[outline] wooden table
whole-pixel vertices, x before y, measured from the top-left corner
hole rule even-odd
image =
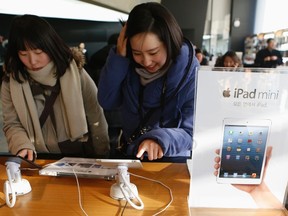
[[[30,182],[32,189],[31,193],[21,196],[17,196],[17,200],[14,207],[10,208],[6,205],[0,208],[0,215],[10,216],[15,215],[43,216],[47,215],[52,216],[63,216],[84,215],[80,208],[78,200],[78,192],[75,177],[55,177],[39,176],[37,171],[22,171],[22,178],[26,179]],[[80,178],[79,181],[83,208],[89,216],[93,215],[102,216],[111,215],[120,216],[124,210],[123,215],[127,216],[132,215],[150,216],[157,213],[169,203],[170,199],[169,191],[160,184],[133,176],[129,180],[136,185],[140,196],[144,204],[144,210],[136,210],[128,204],[124,209],[126,201],[120,201],[110,198],[109,194],[111,185],[116,182],[99,179],[90,179]],[[191,214],[197,216],[216,216],[214,215],[228,216],[232,215],[239,216],[283,216],[288,215],[284,210],[259,210],[215,209],[188,209],[187,198],[189,191],[189,186],[190,182],[188,169],[186,164],[182,163],[143,163],[143,164],[143,169],[129,169],[129,172],[159,181],[170,187],[172,191],[174,200],[170,207],[166,211],[159,215],[178,216],[183,216]],[[0,165],[0,191],[3,191],[1,187],[7,178],[6,173],[5,166]],[[36,162],[43,165],[52,161],[42,160]]]
[[[71,177],[55,177],[39,176],[38,172],[22,171],[22,178],[29,180],[32,190],[30,193],[22,196],[17,196],[17,200],[15,205],[12,209],[5,205],[0,210],[0,215],[10,216],[15,215],[43,216],[47,215],[51,216],[60,216],[84,215],[79,207],[78,198],[78,192],[75,178]],[[171,188],[173,192],[174,200],[172,204],[162,215],[188,215],[189,211],[187,203],[187,197],[189,190],[189,176],[186,164],[158,163],[143,163],[143,169],[129,169],[129,172],[160,181]],[[79,181],[83,208],[88,215],[121,215],[126,202],[112,199],[109,195],[111,185],[115,184],[114,180],[110,181],[99,179],[91,179],[79,178]],[[130,175],[130,181],[136,185],[140,196],[144,204],[144,210],[136,210],[128,204],[124,210],[124,215],[129,215],[138,216],[136,215],[150,216],[156,213],[166,206],[170,200],[169,190],[157,183],[153,182]],[[7,178],[6,173],[5,166],[0,165],[0,191],[3,191],[2,186]],[[48,161],[43,160],[36,163],[46,164]]]

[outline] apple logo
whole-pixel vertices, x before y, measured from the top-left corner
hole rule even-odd
[[[223,92],[223,97],[230,97],[230,89],[228,87],[226,91],[225,89]]]

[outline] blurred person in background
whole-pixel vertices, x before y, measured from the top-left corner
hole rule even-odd
[[[206,57],[203,53],[201,49],[200,48],[196,48],[195,51],[196,58],[197,58],[200,64],[201,65],[205,66],[206,64],[206,66],[210,64],[209,63]]]
[[[267,47],[261,50],[256,53],[256,57],[254,62],[254,66],[256,67],[269,68],[275,68],[278,66],[283,64],[283,60],[280,51],[279,51],[275,49],[276,45],[275,41],[273,38],[269,38],[268,40],[267,38]]]
[[[214,66],[216,67],[220,67],[235,68],[242,67],[242,62],[240,58],[238,56],[235,51],[229,50],[231,51],[227,51],[223,56],[220,56],[217,58]]]

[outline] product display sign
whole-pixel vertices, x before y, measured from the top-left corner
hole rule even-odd
[[[241,69],[237,71],[229,71],[223,68],[217,68],[201,67],[198,72],[197,79],[193,140],[192,160],[187,162],[190,172],[191,178],[188,204],[190,208],[265,208],[282,209],[287,195],[288,171],[288,69]]]

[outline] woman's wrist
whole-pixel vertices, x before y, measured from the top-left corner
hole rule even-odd
[[[260,185],[255,187],[250,193],[251,196],[254,200],[257,203],[258,207],[267,208],[282,208],[283,205],[282,204],[274,195],[270,190],[267,185],[263,182]]]

